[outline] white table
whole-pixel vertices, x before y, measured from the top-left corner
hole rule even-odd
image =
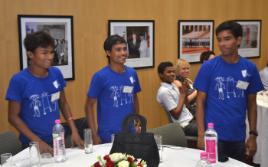
[[[261,165],[261,167],[268,167],[268,157],[267,159],[268,153],[268,91],[264,92],[261,92],[257,94],[257,129],[259,133],[259,135],[257,138],[257,151],[254,157],[253,162]]]
[[[82,167],[88,167],[93,164],[97,161],[97,156],[103,156],[109,153],[109,152],[111,148],[111,144],[104,144],[102,145],[97,145],[93,147],[94,151],[94,152],[90,154],[86,154],[85,155],[84,150],[76,149],[78,148],[67,149],[67,156],[68,160],[62,163],[56,163],[44,164],[43,167],[77,167],[75,166]],[[199,159],[200,150],[193,149],[180,147],[175,147],[172,146],[168,147],[164,147],[163,156],[163,162],[160,163],[159,167],[176,167],[180,166],[185,167],[195,167],[196,163]],[[14,156],[14,163],[18,166],[23,167],[21,166],[26,166],[25,164],[30,161],[28,160],[29,152],[29,151],[30,150],[26,149]],[[219,167],[249,167],[249,165],[243,163],[236,160],[230,158],[226,163],[219,163]]]

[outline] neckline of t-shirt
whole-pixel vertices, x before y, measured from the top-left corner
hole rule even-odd
[[[231,65],[230,66],[236,65],[240,63],[242,58],[239,54],[238,57],[239,55],[239,60],[235,63],[229,63],[224,60],[221,56],[221,54],[219,57],[222,62],[227,65]]]
[[[50,75],[50,67],[48,70],[48,75],[44,77],[39,77],[35,76],[30,72],[29,68],[26,68],[26,72],[27,72],[30,77],[31,75],[31,77],[39,80],[43,80],[47,79]]]
[[[124,65],[125,69],[124,72],[120,73],[118,73],[112,70],[109,64],[108,67],[108,68],[112,73],[120,76],[125,75],[126,71],[127,71],[127,67],[125,66]]]

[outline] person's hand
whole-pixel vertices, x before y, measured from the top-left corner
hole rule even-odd
[[[257,149],[256,136],[254,136],[250,135],[246,142],[246,155],[248,155],[250,157],[254,156],[256,152]]]
[[[82,149],[83,147],[84,149],[84,142],[80,137],[80,136],[77,132],[73,132],[71,136],[72,141],[74,145],[75,145]]]
[[[204,147],[204,137],[202,136],[198,136],[197,141],[197,148],[202,149],[203,151]]]
[[[94,146],[95,145],[103,143],[102,142],[100,138],[97,134],[95,136],[94,133],[92,136]]]
[[[178,89],[182,86],[181,82],[177,80],[174,80],[173,82]]]
[[[135,126],[135,132],[139,134],[141,133],[141,126]]]
[[[43,141],[40,141],[38,142],[39,146],[39,150],[41,154],[44,153],[51,153],[49,154],[53,155],[53,148],[47,144],[47,143]]]
[[[179,90],[181,94],[185,94],[186,96],[188,89],[188,83],[187,82],[183,82],[181,87],[179,87]]]

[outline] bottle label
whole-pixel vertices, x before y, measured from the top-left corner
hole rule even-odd
[[[208,154],[208,159],[210,163],[216,163],[217,159],[217,148],[216,150],[217,145],[215,144],[217,144],[215,138],[214,140],[212,139],[206,139],[206,151]]]
[[[53,134],[53,145],[54,157],[62,156],[63,159],[57,160],[55,161],[61,161],[65,160],[65,153],[66,155],[65,150],[64,136],[64,132],[59,133],[61,134]]]

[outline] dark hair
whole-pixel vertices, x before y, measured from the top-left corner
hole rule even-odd
[[[220,24],[216,29],[216,35],[217,35],[221,32],[225,30],[230,30],[230,31],[235,38],[242,37],[243,32],[242,27],[240,24],[233,20],[228,20],[230,21],[226,21]]]
[[[54,50],[55,46],[54,40],[48,33],[41,31],[37,31],[39,32],[30,33],[32,34],[27,34],[25,39],[24,40],[24,45],[27,51],[29,51],[33,52],[39,47],[45,48],[51,46]]]
[[[158,72],[159,74],[163,74],[166,68],[168,67],[172,67],[173,65],[174,64],[168,61],[165,62],[161,62],[158,66]]]
[[[205,51],[201,53],[200,58],[200,62],[202,63],[210,58],[208,57],[213,54],[214,55],[216,54],[212,51]]]
[[[111,51],[112,47],[117,44],[127,44],[126,40],[122,37],[118,35],[113,35],[109,36],[104,42],[104,45],[103,46],[105,51]]]

